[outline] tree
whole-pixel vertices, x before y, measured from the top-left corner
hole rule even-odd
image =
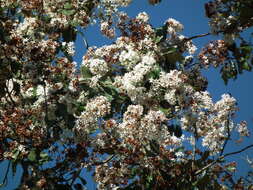
[[[50,0],[1,1],[0,15],[1,19],[0,38],[0,85],[1,89],[0,118],[0,160],[9,160],[8,170],[3,181],[4,186],[10,169],[15,173],[17,165],[21,165],[23,170],[21,180],[18,189],[83,189],[86,182],[81,172],[85,169],[92,173],[98,189],[223,189],[230,188],[237,189],[251,189],[253,184],[233,179],[232,175],[236,170],[236,163],[227,161],[227,157],[253,147],[251,144],[240,150],[224,154],[224,150],[233,133],[238,133],[242,138],[249,135],[247,124],[243,121],[237,124],[233,120],[237,107],[236,100],[229,94],[223,94],[220,101],[214,102],[207,90],[208,81],[201,74],[201,69],[207,69],[212,65],[221,69],[221,76],[225,83],[235,78],[245,70],[250,71],[253,63],[252,52],[252,44],[239,34],[253,26],[252,0],[236,1],[213,1],[205,4],[206,15],[209,19],[211,28],[209,33],[188,37],[182,35],[183,25],[171,17],[160,27],[154,28],[149,22],[149,14],[142,12],[132,19],[125,13],[118,11],[119,7],[127,7],[132,0]],[[113,40],[113,43],[99,48],[89,47],[82,31],[95,20],[100,22],[102,34]],[[74,43],[78,34],[82,36],[88,49],[79,68],[73,60],[74,50]],[[210,42],[196,57],[196,48],[192,40],[210,35],[217,35],[220,39]],[[162,1],[149,0],[150,4],[154,5]]]

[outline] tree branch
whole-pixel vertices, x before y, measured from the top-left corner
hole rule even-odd
[[[113,159],[115,155],[112,155],[104,161],[102,162],[95,162],[92,164],[97,165],[101,165],[107,163]]]
[[[72,180],[70,184],[70,186],[72,186],[77,178],[78,178],[83,168],[79,168],[77,172],[73,174]],[[116,155],[112,155],[104,161],[102,162],[95,162],[91,165],[97,165],[95,166],[100,165],[101,165],[106,163],[113,159],[113,157]]]
[[[196,171],[195,175],[197,175],[201,173],[205,170],[216,164],[218,162],[228,156],[229,156],[240,153],[248,149],[253,147],[253,144],[252,144],[248,146],[247,146],[244,148],[238,151],[233,152],[225,154],[226,155],[221,156],[217,159],[204,167],[201,169],[197,171]]]
[[[194,39],[207,36],[211,34],[211,33],[208,32],[208,33],[201,34],[197,35],[187,38],[184,39],[184,42],[189,41],[193,39]]]

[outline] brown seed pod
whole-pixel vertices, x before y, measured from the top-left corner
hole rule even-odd
[[[149,2],[151,5],[155,5],[161,2],[161,0],[149,0]]]

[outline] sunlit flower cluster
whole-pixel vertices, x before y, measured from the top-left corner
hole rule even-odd
[[[76,122],[76,129],[80,132],[82,133],[83,131],[88,134],[94,131],[98,125],[98,118],[102,117],[109,113],[110,111],[110,106],[111,106],[106,97],[102,96],[99,96],[87,103],[85,111],[81,113],[80,117],[79,118]]]
[[[176,32],[181,32],[183,29],[184,28],[182,24],[176,20],[172,18],[169,18],[165,23],[167,26],[167,30],[168,34],[174,35]]]

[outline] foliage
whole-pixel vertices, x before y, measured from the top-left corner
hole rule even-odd
[[[211,65],[221,68],[221,76],[225,82],[246,70],[251,71],[253,63],[252,44],[239,35],[253,25],[253,18],[250,10],[252,6],[251,0],[237,1],[214,1],[206,4],[206,14],[210,21],[210,33],[190,37],[182,36],[183,25],[170,17],[161,27],[153,28],[149,22],[149,16],[143,11],[134,18],[130,18],[126,13],[119,12],[117,8],[128,6],[132,0],[88,0],[84,1],[72,0],[11,0],[0,2],[0,99],[0,161],[9,160],[8,170],[1,185],[6,185],[8,172],[12,170],[15,174],[17,165],[22,165],[23,172],[18,189],[82,189],[87,184],[81,172],[85,170],[92,173],[98,189],[222,189],[231,188],[238,189],[242,186],[251,188],[252,184],[233,179],[232,175],[236,170],[236,163],[225,161],[228,156],[239,153],[253,146],[252,144],[240,151],[224,154],[223,153],[232,133],[238,133],[242,137],[249,135],[246,122],[234,123],[233,118],[238,108],[235,100],[230,94],[223,94],[219,101],[214,102],[207,90],[208,81],[201,74],[201,69],[206,69]],[[85,55],[79,69],[73,59],[75,52],[74,44],[78,35],[94,21],[100,22],[102,34],[112,39],[114,43],[97,48],[89,47]],[[218,35],[221,39],[211,42],[194,58],[196,47],[191,40],[209,35]],[[150,4],[155,5],[162,0],[149,0]]]

